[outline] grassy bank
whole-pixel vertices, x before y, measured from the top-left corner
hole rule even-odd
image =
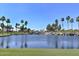
[[[79,56],[79,49],[38,49],[26,48],[27,49],[23,48],[25,49],[0,49],[0,55],[5,56]]]
[[[26,32],[10,32],[6,33],[8,32],[2,32],[4,33],[0,32],[0,37],[9,36],[10,35],[14,35],[25,34],[30,34]]]

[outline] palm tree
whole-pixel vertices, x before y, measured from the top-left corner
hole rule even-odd
[[[64,29],[64,24],[63,26],[64,18],[61,18],[62,25],[62,29]]]
[[[15,27],[16,29],[17,32],[17,29],[20,24],[16,23]]]
[[[2,33],[3,35],[3,28],[5,27],[3,23],[1,23]]]
[[[3,16],[1,17],[2,25],[3,25],[5,20],[7,19]],[[2,32],[4,29],[5,24],[2,28]]]
[[[61,30],[61,25],[59,23],[58,30]]]
[[[24,24],[24,20],[21,20],[21,24],[23,25]]]
[[[27,30],[27,26],[28,22],[26,20],[24,24],[25,25],[24,29]]]
[[[55,22],[56,26],[58,26],[58,19],[56,19]]]
[[[28,23],[26,20],[25,23],[26,27]]]
[[[7,26],[7,32],[8,32],[10,21],[10,19],[8,19],[6,20]]]
[[[21,20],[21,28],[20,26],[21,31],[24,31],[24,27],[25,23],[24,25],[24,20]]]
[[[78,30],[79,28],[79,15],[76,19],[76,22],[78,22]]]
[[[68,28],[69,30],[69,28],[70,16],[67,16],[66,18],[67,22],[68,26],[67,24]]]
[[[1,18],[3,24],[6,19],[5,16],[2,16]]]
[[[2,21],[0,17],[0,19],[0,26],[1,28],[1,23]]]
[[[71,26],[72,31],[73,29],[73,25],[74,19],[72,17],[70,20]]]

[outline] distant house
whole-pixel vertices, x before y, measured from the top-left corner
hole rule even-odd
[[[36,30],[37,31],[33,31],[33,34],[40,34],[40,31]]]

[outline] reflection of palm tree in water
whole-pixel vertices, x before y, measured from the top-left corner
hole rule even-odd
[[[79,35],[77,41],[78,39],[78,50],[79,48]]]
[[[47,40],[48,46],[50,46],[52,41],[53,40],[51,35],[47,35]]]
[[[23,42],[24,38],[22,34],[21,36],[21,48],[23,48]]]
[[[26,41],[26,37],[27,36],[23,35],[20,37],[22,38],[21,41],[21,48],[25,47],[26,49],[27,45]]]
[[[58,36],[56,34],[54,41],[55,39],[56,48],[58,48]]]
[[[9,46],[10,38],[8,35],[7,40],[7,44],[6,48],[11,48]]]
[[[54,35],[48,35],[47,38],[48,45],[50,45],[54,46],[54,48],[58,48],[58,36]],[[53,44],[51,44],[51,43],[52,43]]]
[[[18,38],[17,40],[18,35],[15,36],[15,42],[16,40],[15,44],[17,47],[17,42]]]
[[[2,49],[4,46],[4,38],[3,36],[1,43]]]
[[[64,49],[64,37],[63,35],[61,39],[62,45],[62,47],[60,48]]]
[[[24,46],[25,46],[26,49],[27,47],[27,40],[26,36],[28,35],[24,35],[25,42]]]

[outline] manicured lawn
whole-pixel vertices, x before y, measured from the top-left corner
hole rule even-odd
[[[79,49],[37,49],[33,48],[35,49],[29,48],[18,49],[20,48],[16,49],[0,49],[0,55],[5,56],[79,56]]]

